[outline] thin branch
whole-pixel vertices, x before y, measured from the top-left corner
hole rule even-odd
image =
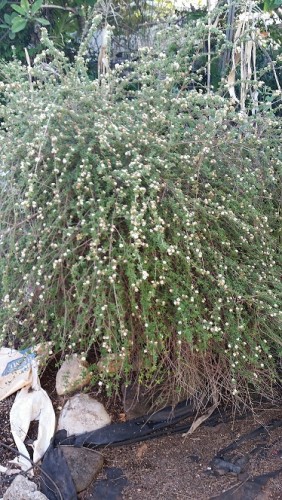
[[[262,51],[268,59],[270,64],[272,68],[272,69],[275,79],[277,87],[277,88],[281,93],[281,87],[277,73],[275,67],[274,63],[272,59],[267,50],[265,50],[263,46],[259,43],[259,46]]]
[[[4,38],[5,40],[6,35],[7,37],[9,32],[8,30],[5,32],[4,33],[0,38],[0,43]]]
[[[28,76],[30,87],[31,92],[33,92],[34,89],[33,88],[32,76],[31,72],[32,68],[31,67],[31,63],[29,55],[27,48],[24,48],[25,55],[27,63]]]
[[[208,95],[210,93],[211,85],[211,4],[210,0],[207,0],[208,18],[208,55],[207,74],[207,91]]]
[[[76,15],[79,15],[77,9],[69,7],[65,7],[57,5],[49,5],[47,4],[42,6],[42,9],[55,9],[62,10],[66,11],[71,12]]]

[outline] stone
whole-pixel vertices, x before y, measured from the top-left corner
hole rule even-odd
[[[48,500],[46,496],[38,490],[37,485],[20,474],[15,477],[15,478],[9,487],[6,491],[3,496],[3,500]]]
[[[87,372],[88,364],[86,361],[82,361],[80,357],[76,356],[72,356],[65,360],[60,368],[57,373],[56,378],[56,390],[59,395],[64,395],[72,393],[76,390],[80,389],[89,383],[91,379],[91,374]]]
[[[85,394],[77,394],[69,399],[64,406],[60,414],[58,424],[58,430],[66,429],[67,435],[80,434],[93,431],[103,427],[106,425],[111,423],[111,419],[103,405],[96,400]]]
[[[60,446],[61,450],[62,450],[66,460],[75,486],[78,493],[88,488],[98,475],[103,466],[104,458],[102,454],[96,451],[90,449],[84,448],[77,448],[73,446]]]

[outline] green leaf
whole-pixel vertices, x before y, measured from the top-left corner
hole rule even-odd
[[[43,2],[43,0],[36,0],[32,5],[31,10],[31,14],[33,15],[41,9]]]
[[[21,6],[25,11],[26,12],[28,12],[30,7],[29,1],[27,0],[21,0],[20,4]]]
[[[265,0],[264,3],[264,11],[268,11],[269,12],[280,7],[282,4],[282,0]]]
[[[37,21],[44,26],[50,25],[50,23],[47,19],[43,18],[39,17],[41,18],[37,18],[36,16],[36,21]]]
[[[2,29],[6,29],[10,27],[6,24],[0,24],[0,28]]]
[[[4,0],[0,1],[0,9],[1,9],[7,4],[7,0]]]
[[[18,16],[14,18],[12,22],[12,32],[15,33],[16,33],[23,30],[26,27],[27,23],[27,19],[24,18],[20,16]]]
[[[9,26],[11,23],[11,19],[10,15],[6,14],[4,14],[4,20]]]
[[[26,13],[26,11],[20,6],[16,4],[11,4],[12,9],[18,13],[22,15],[25,15]]]
[[[14,40],[16,35],[14,34],[16,33],[10,32],[9,31],[9,36],[10,40]]]

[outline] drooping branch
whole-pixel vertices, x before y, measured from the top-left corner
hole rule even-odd
[[[60,6],[58,5],[51,5],[47,4],[42,6],[42,9],[56,9],[71,12],[76,15],[79,15],[77,10],[76,8]]]

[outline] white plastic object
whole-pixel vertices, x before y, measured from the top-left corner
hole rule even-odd
[[[0,348],[0,400],[1,400],[20,389],[16,397],[10,412],[10,417],[11,431],[18,450],[22,454],[11,462],[18,464],[24,471],[31,468],[30,456],[24,442],[30,426],[30,422],[37,419],[39,422],[37,439],[33,442],[33,462],[37,462],[42,458],[48,447],[55,430],[55,413],[50,399],[45,390],[41,388],[38,376],[38,362],[35,352],[30,350],[22,351],[18,351],[6,348]]]

